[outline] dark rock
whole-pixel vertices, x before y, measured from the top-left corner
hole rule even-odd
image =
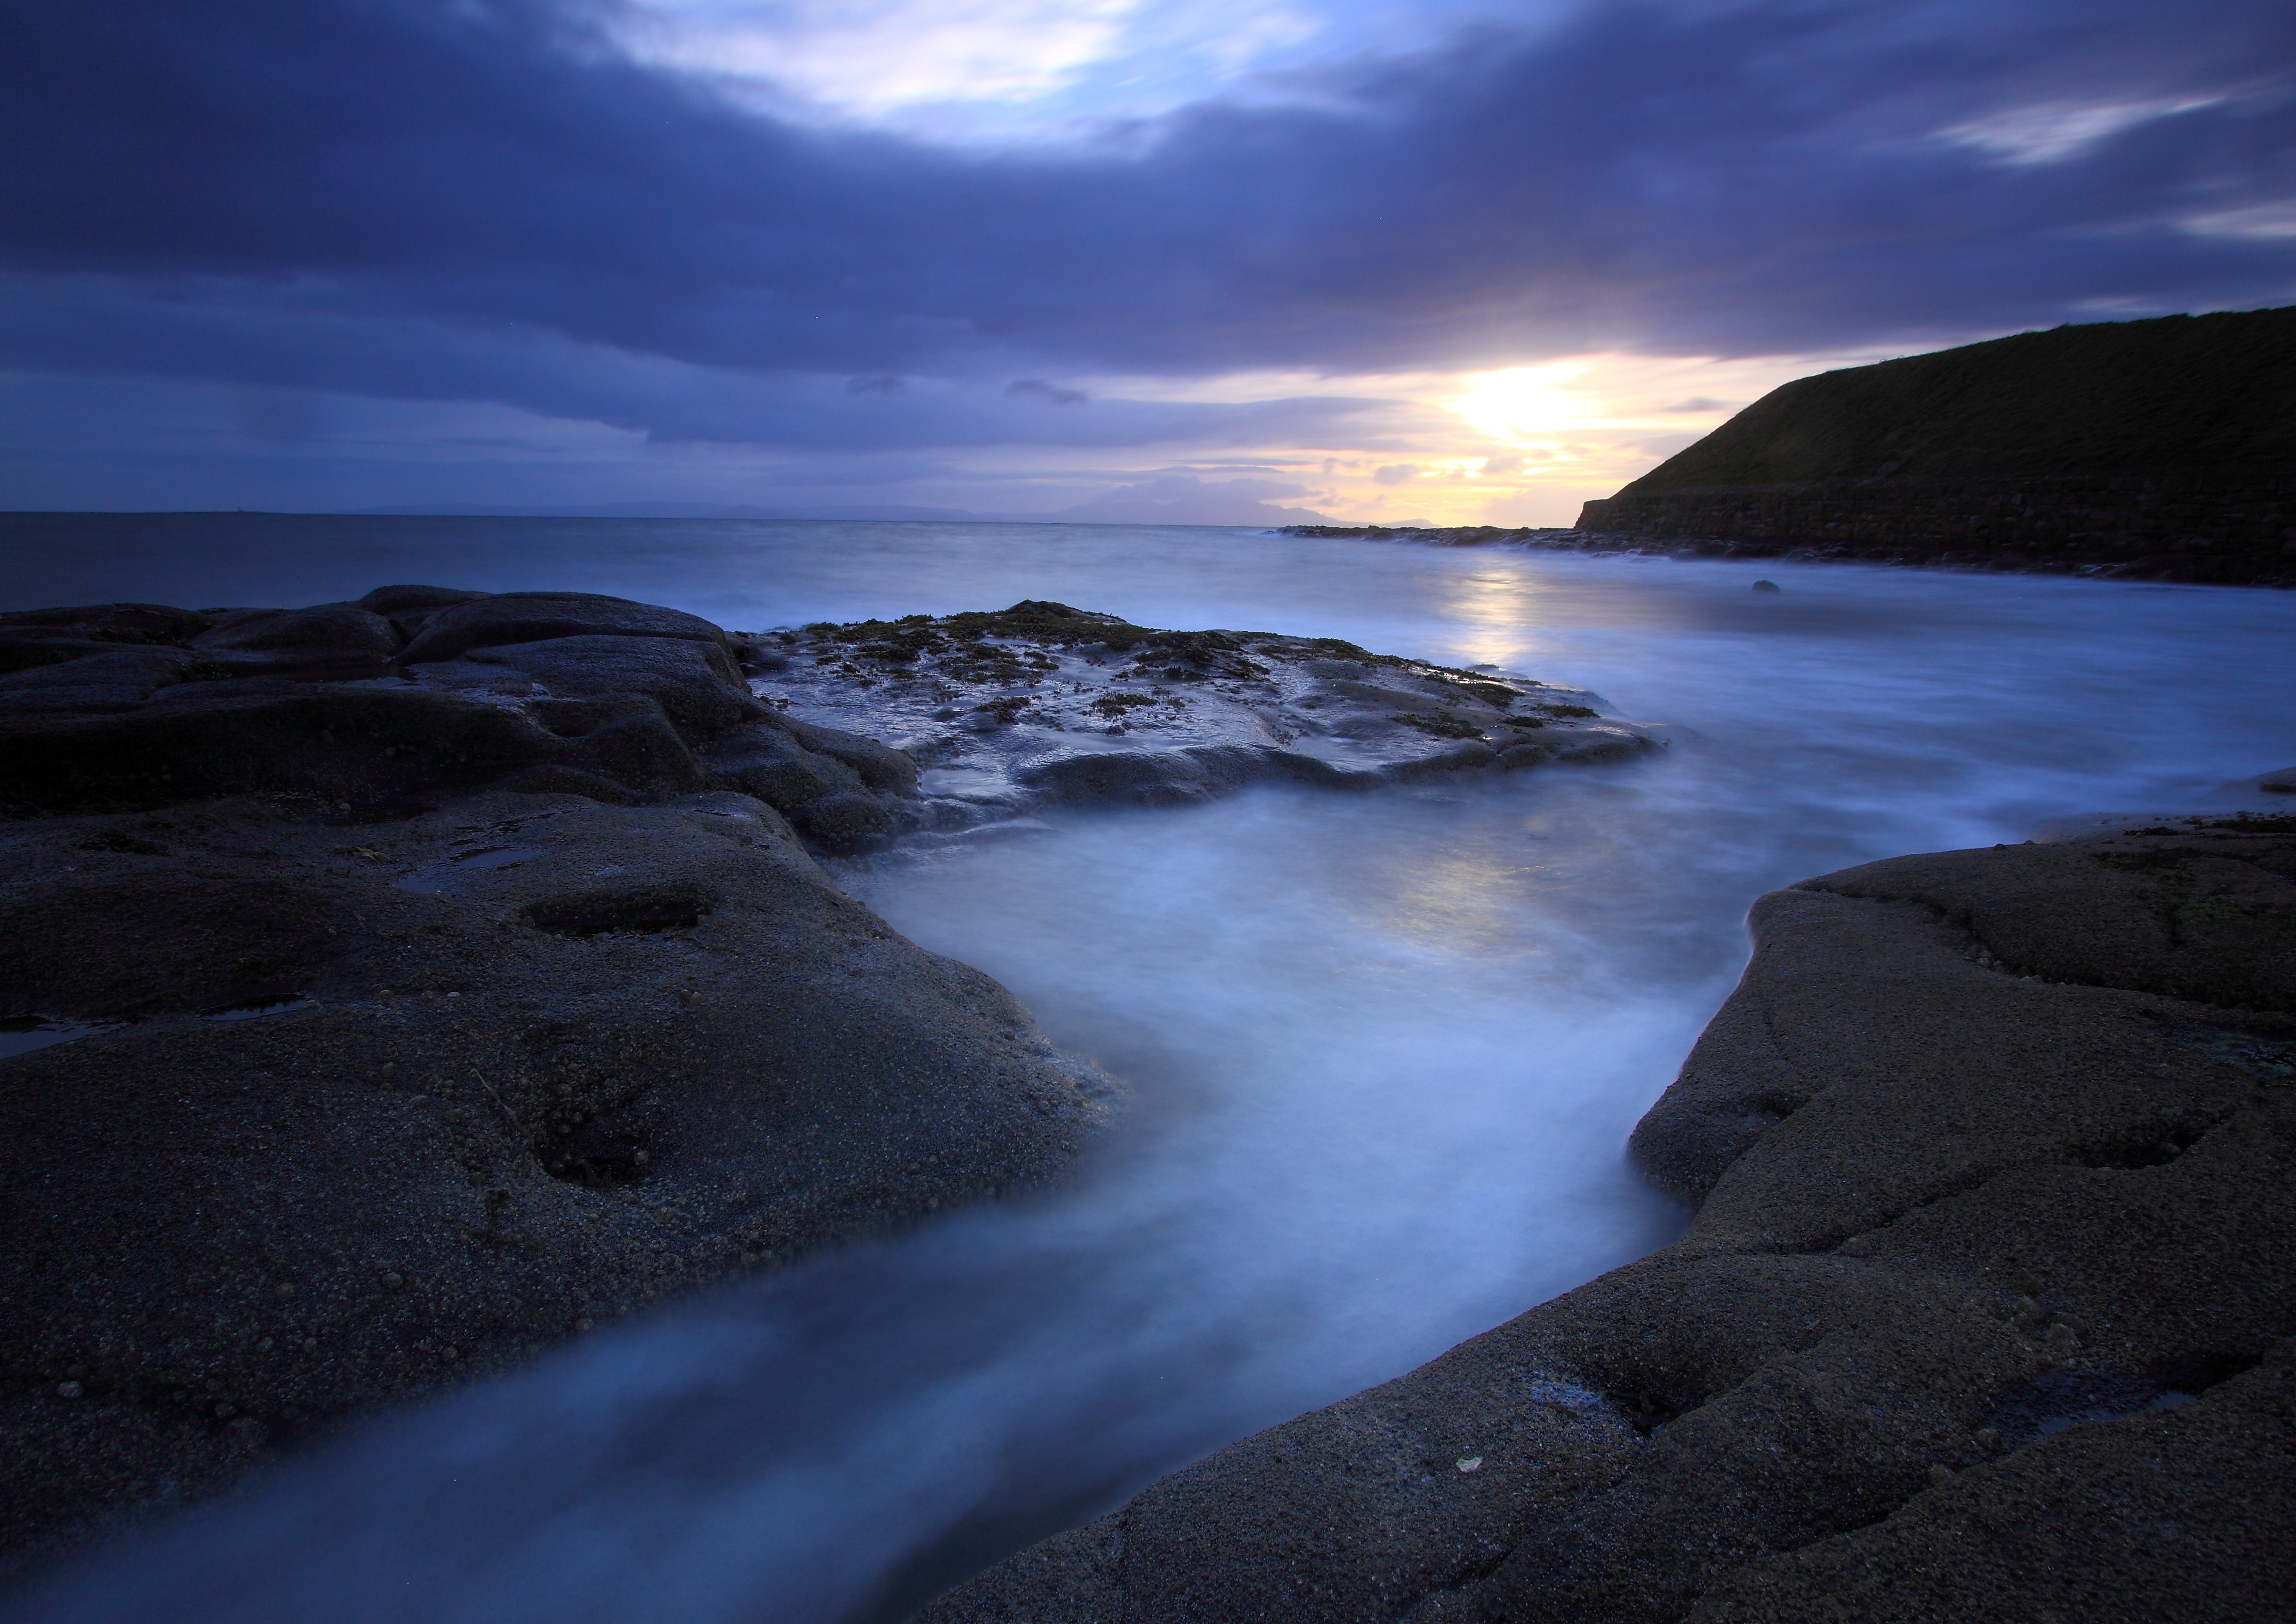
[[[849,851],[890,830],[891,820],[882,801],[873,796],[850,791],[826,795],[809,801],[795,814],[799,825],[816,843],[831,851]]]
[[[900,796],[915,794],[919,771],[914,759],[904,751],[894,750],[867,736],[784,717],[776,719],[791,738],[808,750],[846,763],[869,790]]]
[[[0,1356],[6,1544],[15,1547],[172,1479],[193,1494],[225,1483],[266,1447],[203,1423],[172,1395],[207,1382],[275,1437],[291,1439],[424,1385],[504,1366],[570,1333],[595,1302],[618,1314],[708,1281],[1062,1174],[1102,1117],[1102,1083],[1051,1052],[1022,1009],[983,975],[916,949],[830,883],[770,808],[723,792],[622,809],[573,797],[486,792],[399,823],[347,829],[248,800],[210,800],[133,820],[62,816],[9,825],[0,854],[14,881],[0,901],[0,981],[28,1013],[133,1023],[7,1060],[0,1128],[42,1189],[0,1217]],[[77,1367],[88,1395],[69,1418],[52,1399],[55,1383]]]
[[[1186,805],[1218,798],[1249,783],[1273,776],[1315,779],[1332,785],[1347,783],[1349,775],[1309,758],[1236,745],[1208,745],[1162,750],[1099,752],[1062,756],[1021,769],[1015,777],[1050,804],[1090,803],[1147,806]]]
[[[388,618],[422,615],[491,595],[484,593],[418,585],[379,586],[357,601],[357,607]]]
[[[524,642],[507,646],[472,648],[463,656],[474,663],[502,666],[521,671],[555,695],[641,694],[652,699],[689,737],[708,738],[759,713],[761,708],[748,690],[732,657],[717,643],[662,636],[586,635]]]
[[[339,658],[385,661],[398,652],[403,641],[388,619],[354,604],[331,604],[299,611],[261,611],[234,617],[191,641],[193,648],[262,651],[321,651]]]
[[[1762,899],[1747,975],[1633,1140],[1636,1158],[1660,1184],[1701,1204],[1683,1242],[1529,1312],[1393,1382],[1233,1446],[1158,1483],[1101,1521],[1046,1541],[957,1587],[924,1611],[926,1620],[1539,1619],[1605,1624],[1868,1619],[2275,1620],[2296,1579],[2296,980],[2273,978],[2286,915],[2259,879],[2296,873],[2296,838],[2246,823],[1869,864]],[[2154,875],[2165,907],[2214,895],[2222,915],[2186,941],[2138,923]]]
[[[182,680],[201,662],[187,651],[166,646],[125,647],[109,644],[72,642],[45,645],[59,654],[55,661],[25,662],[0,679],[0,715],[12,719],[40,714],[62,716],[117,714],[138,709],[161,689]]]
[[[714,742],[707,758],[713,783],[752,794],[789,815],[813,802],[861,791],[861,775],[848,762],[808,750],[784,725],[762,721],[742,727]]]
[[[1782,588],[1775,582],[1767,578],[1759,578],[1752,583],[1751,590],[1756,593],[1771,594],[1782,593]]]
[[[44,632],[137,645],[182,645],[216,624],[217,615],[152,604],[113,603],[100,605],[29,610],[0,613],[0,636],[13,638]]]
[[[409,663],[451,660],[474,648],[590,636],[666,637],[727,647],[726,635],[710,623],[677,611],[615,598],[583,594],[515,593],[474,598],[432,613],[402,656]]]
[[[15,818],[0,825],[0,1020],[78,1035],[1,1062],[0,1132],[39,1189],[0,1213],[0,1552],[46,1548],[156,1493],[198,1497],[314,1430],[521,1358],[537,1347],[694,1285],[1062,1175],[1104,1116],[1105,1082],[1052,1052],[1022,1009],[985,976],[915,948],[827,880],[772,806],[708,785],[702,751],[768,754],[812,774],[781,797],[820,846],[843,849],[885,832],[915,767],[873,740],[786,722],[749,694],[726,638],[693,618],[606,598],[387,589],[356,605],[194,614],[135,604],[11,616],[0,643],[19,652],[0,684],[0,774]],[[428,619],[384,678],[349,676]]]
[[[258,792],[309,796],[350,808],[377,806],[511,780],[621,801],[636,795],[689,793],[714,782],[762,794],[832,849],[894,825],[892,805],[916,793],[915,763],[873,739],[781,718],[750,694],[735,656],[749,646],[677,611],[585,595],[481,595],[406,586],[378,590],[357,604],[199,613],[135,604],[28,612],[0,623],[0,768],[10,806],[34,812],[164,806],[186,798]],[[730,734],[740,734],[716,754],[729,771],[706,767],[698,751]]]

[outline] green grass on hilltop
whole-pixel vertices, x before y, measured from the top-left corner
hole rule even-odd
[[[2061,327],[1800,379],[1770,392],[1708,436],[1622,489],[1620,496],[1846,478],[2029,476],[2154,469],[2287,465],[2296,462],[2296,307]]]

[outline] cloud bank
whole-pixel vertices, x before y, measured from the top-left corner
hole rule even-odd
[[[1373,454],[1398,405],[1339,388],[1249,401],[1110,393],[1103,379],[1210,381],[1252,372],[1329,378],[1505,367],[1595,351],[1734,357],[1907,349],[2060,321],[2288,301],[2296,280],[2296,12],[2267,4],[1691,3],[1590,5],[1514,33],[1495,26],[1298,83],[1292,99],[1211,102],[1025,147],[980,148],[762,111],[709,77],[631,56],[624,10],[537,0],[86,0],[11,10],[0,36],[0,365],[28,375],[316,391],[398,401],[486,402],[643,437],[840,455],[1030,448],[1354,447]]]

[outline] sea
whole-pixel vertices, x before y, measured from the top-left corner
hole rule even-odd
[[[1408,1371],[1454,1344],[1678,1236],[1689,1216],[1638,1182],[1623,1146],[1746,963],[1745,911],[1762,891],[1884,856],[2062,836],[2118,817],[2266,808],[2254,776],[2296,764],[2296,594],[2043,577],[1472,548],[1193,527],[217,515],[0,517],[0,609],[126,599],[201,607],[339,601],[386,583],[591,590],[679,607],[738,630],[1054,600],[1160,627],[1280,630],[1595,690],[1613,714],[1668,727],[1667,749],[1628,764],[1477,776],[1361,796],[1269,786],[1198,808],[1077,811],[965,841],[832,862],[834,876],[919,944],[985,969],[1020,996],[1054,1042],[1123,1081],[1131,1103],[1070,1188],[971,1210],[605,1326],[509,1375],[407,1407],[270,1469],[222,1501],[160,1517],[0,1602],[0,1617],[51,1620],[878,1622],[1034,1539],[1087,1520],[1219,1445]]]

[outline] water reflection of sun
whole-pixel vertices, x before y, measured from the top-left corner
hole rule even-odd
[[[1526,874],[1541,865],[1514,855],[1503,858],[1488,841],[1462,841],[1438,850],[1417,850],[1406,873],[1376,902],[1376,929],[1418,953],[1464,960],[1541,960],[1554,957],[1554,946],[1528,927],[1520,898],[1528,883]]]
[[[1519,665],[1537,645],[1535,604],[1542,588],[1536,576],[1528,572],[1519,576],[1480,570],[1462,571],[1444,584],[1442,606],[1456,618],[1458,663],[1469,666],[1486,664],[1505,668]]]

